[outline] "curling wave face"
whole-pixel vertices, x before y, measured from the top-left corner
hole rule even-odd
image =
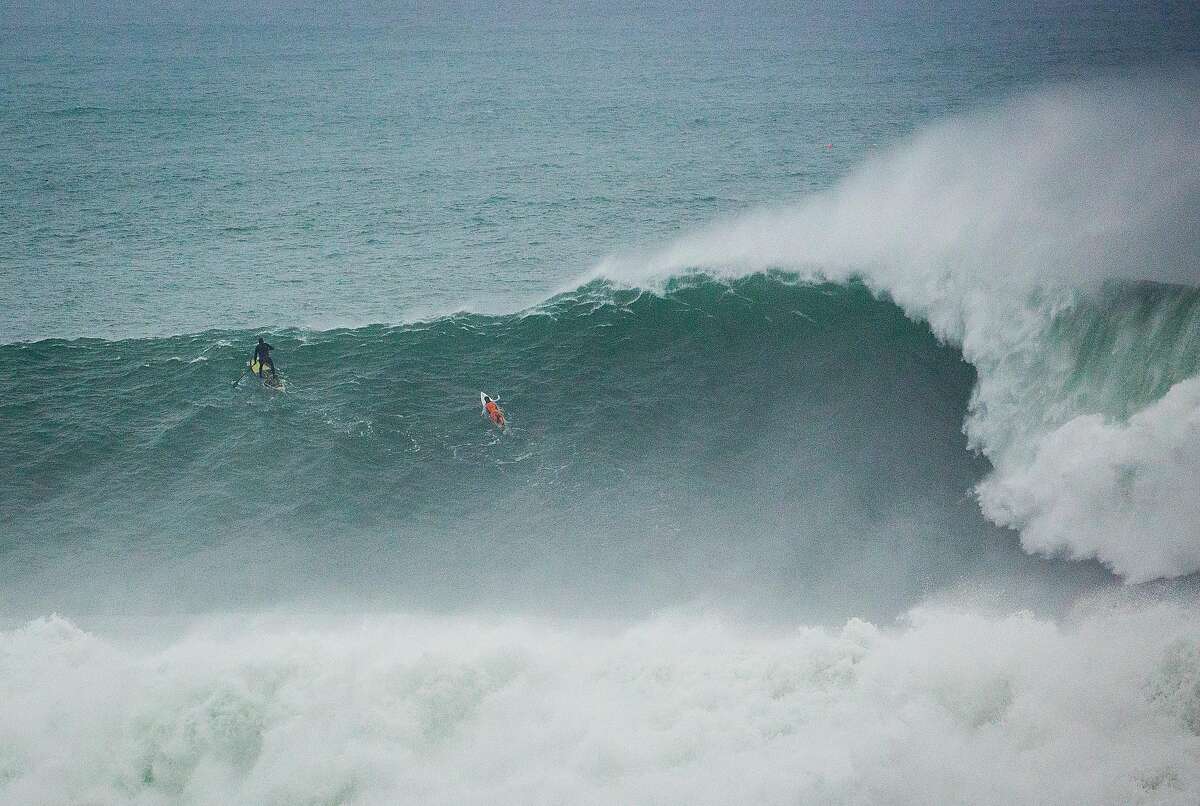
[[[695,269],[733,277],[782,266],[825,281],[858,277],[956,346],[979,373],[965,428],[973,445],[988,457],[996,470],[977,490],[984,511],[994,522],[1020,529],[1025,546],[1032,551],[1098,558],[1129,582],[1185,575],[1200,569],[1200,508],[1192,481],[1200,475],[1200,412],[1195,381],[1200,343],[1196,287],[1200,282],[1200,161],[1196,157],[1200,127],[1200,83],[1191,71],[1178,76],[1046,90],[981,114],[944,123],[863,165],[839,185],[792,208],[757,213],[684,237],[658,253],[609,259],[595,274],[640,287]]]

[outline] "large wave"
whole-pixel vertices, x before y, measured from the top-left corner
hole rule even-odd
[[[243,606],[300,596],[441,609],[485,605],[544,611],[633,612],[699,599],[748,604],[788,618],[890,617],[929,595],[983,577],[1016,591],[1030,585],[1068,590],[1098,581],[1099,569],[1025,561],[1008,532],[987,526],[966,494],[987,468],[968,452],[959,426],[976,376],[955,351],[861,285],[810,285],[790,276],[760,274],[729,282],[696,277],[675,282],[660,296],[594,282],[523,314],[500,317],[461,315],[404,327],[271,334],[289,389],[279,396],[238,378],[254,333],[217,333],[153,340],[49,342],[2,347],[0,444],[12,461],[0,474],[6,562],[0,572],[9,612],[135,612]],[[512,428],[500,436],[477,415],[479,388],[500,395]],[[136,585],[123,572],[132,561],[139,567]]]
[[[823,280],[861,279],[960,349],[979,374],[965,426],[970,442],[990,459],[995,471],[976,488],[987,517],[1020,530],[1028,550],[1098,558],[1130,582],[1188,574],[1200,568],[1200,405],[1196,375],[1200,361],[1200,311],[1196,289],[1200,272],[1200,81],[1190,73],[1177,77],[1053,89],[935,127],[902,146],[871,159],[834,188],[787,209],[758,212],[682,238],[656,253],[609,258],[595,274],[640,287],[696,269],[731,277],[783,266]]]

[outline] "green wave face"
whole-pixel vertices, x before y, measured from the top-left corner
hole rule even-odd
[[[288,389],[279,395],[249,377],[234,385],[258,333],[213,332],[154,340],[45,342],[0,347],[0,443],[11,460],[0,470],[6,610],[236,607],[316,595],[391,606],[553,608],[606,615],[704,599],[832,619],[864,606],[886,614],[980,572],[1074,583],[1104,576],[1086,563],[1072,567],[1024,556],[1010,533],[986,525],[969,493],[988,465],[966,450],[961,428],[975,376],[959,354],[860,285],[811,285],[764,273],[729,282],[684,277],[656,295],[595,282],[520,315],[492,317],[464,314],[407,326],[267,334]],[[479,416],[479,390],[498,395],[510,423],[503,434]],[[1085,348],[1098,338],[1076,320],[1062,319],[1062,339]],[[50,581],[69,571],[80,580],[68,588]]]

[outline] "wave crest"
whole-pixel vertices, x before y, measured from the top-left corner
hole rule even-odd
[[[1200,284],[1200,142],[1200,82],[1189,74],[1051,89],[982,113],[943,124],[864,164],[841,184],[794,207],[751,214],[680,239],[657,253],[610,258],[595,273],[629,285],[653,286],[692,269],[733,277],[774,268],[791,268],[815,279],[843,281],[856,276],[961,349],[980,375],[964,429],[996,469],[978,491],[988,516],[1022,529],[1026,548],[1100,559],[1129,581],[1184,575],[1200,570],[1200,533],[1185,479],[1200,478],[1200,440],[1196,436],[1197,402],[1186,385],[1166,400],[1169,389],[1197,374],[1200,351],[1200,303],[1188,288]],[[1132,296],[1145,280],[1157,284],[1150,320],[1113,328],[1112,355],[1096,355],[1087,342],[1120,305],[1105,297],[1105,282]],[[1087,328],[1065,334],[1061,324],[1082,308]],[[1064,472],[1082,457],[1102,469],[1095,473]],[[1081,383],[1089,360],[1105,379]],[[1136,494],[1129,494],[1129,467],[1139,468]],[[1152,406],[1135,422],[1127,419],[1140,409]],[[1151,372],[1128,371],[1141,363]]]

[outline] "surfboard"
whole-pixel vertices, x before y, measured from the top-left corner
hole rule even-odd
[[[481,406],[484,408],[482,414],[490,420],[494,424],[504,429],[506,425],[506,420],[502,410],[497,407],[497,410],[499,419],[494,418],[489,415],[487,411],[487,404],[489,401],[494,402],[493,398],[481,391],[480,394]]]
[[[260,379],[263,386],[266,388],[277,391],[283,391],[285,387],[285,383],[282,377],[277,373],[273,375],[267,374]],[[254,359],[247,362],[247,366],[250,372],[257,377],[260,370],[260,362]]]

